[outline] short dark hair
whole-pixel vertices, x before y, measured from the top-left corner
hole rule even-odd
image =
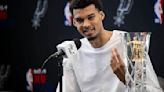
[[[103,5],[101,1],[102,0],[72,0],[70,6],[70,10],[73,15],[73,9],[79,9],[84,8],[92,4],[94,4],[96,8],[100,11],[104,10],[103,9]]]

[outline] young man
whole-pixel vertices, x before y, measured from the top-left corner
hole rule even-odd
[[[73,16],[73,24],[84,38],[82,40],[81,38],[82,45],[77,54],[76,55],[64,60],[63,67],[64,65],[63,90],[65,92],[125,92],[126,88],[125,83],[125,63],[123,60],[123,54],[124,50],[122,48],[123,45],[121,41],[121,37],[120,33],[124,33],[123,32],[117,31],[108,31],[104,29],[102,20],[103,21],[105,17],[105,15],[102,8],[102,4],[100,0],[72,0],[70,8],[71,11]],[[153,69],[151,65],[150,64],[149,70],[151,70],[150,76],[154,79],[149,81],[148,88],[150,88],[151,92],[162,92],[159,85],[155,74]]]

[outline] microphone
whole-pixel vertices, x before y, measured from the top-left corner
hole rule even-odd
[[[65,41],[62,43],[56,46],[58,51],[55,53],[50,56],[52,57],[58,57],[62,56],[66,58],[70,58],[69,57],[76,54],[78,49],[81,47],[81,41],[79,39],[75,38],[75,39],[72,40],[74,41]]]
[[[71,41],[65,41],[60,44],[56,46],[58,51],[51,55],[43,62],[42,67],[43,68],[46,63],[47,63],[49,59],[54,58],[58,58],[63,57],[68,58],[76,54],[78,49],[81,47],[81,43],[80,39],[76,38]]]

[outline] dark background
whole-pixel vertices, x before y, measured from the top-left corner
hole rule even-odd
[[[76,38],[81,38],[80,34],[76,30],[74,27],[70,27],[64,26],[64,8],[67,0],[48,0],[48,9],[44,17],[40,21],[41,26],[36,31],[32,26],[31,20],[33,16],[36,6],[37,0],[1,0],[0,4],[8,4],[8,18],[5,22],[0,20],[1,24],[5,23],[6,26],[0,26],[0,54],[1,52],[0,59],[0,64],[11,65],[11,73],[9,79],[6,81],[4,90],[12,90],[16,92],[25,92],[26,88],[26,73],[29,68],[40,68],[44,60],[50,55],[56,51],[56,45],[60,43],[65,40]],[[155,71],[158,76],[164,77],[164,69],[163,65],[164,57],[164,40],[163,42],[164,36],[164,24],[160,25],[154,23],[154,4],[153,0],[133,0],[133,6],[129,14],[125,15],[125,23],[119,27],[115,26],[113,18],[116,14],[117,8],[119,4],[119,0],[102,0],[104,4],[104,9],[106,14],[106,18],[104,22],[105,29],[111,30],[115,29],[129,31],[143,31],[152,32],[150,46],[150,52],[149,52]],[[55,85],[56,85],[58,80],[57,75],[58,71],[57,70],[57,64],[54,59],[52,60],[45,65],[48,71],[48,81]]]

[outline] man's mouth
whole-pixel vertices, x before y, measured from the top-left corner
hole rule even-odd
[[[83,30],[83,33],[89,33],[93,31],[95,29],[87,29]]]
[[[83,30],[84,34],[86,32],[89,32],[89,30]]]

